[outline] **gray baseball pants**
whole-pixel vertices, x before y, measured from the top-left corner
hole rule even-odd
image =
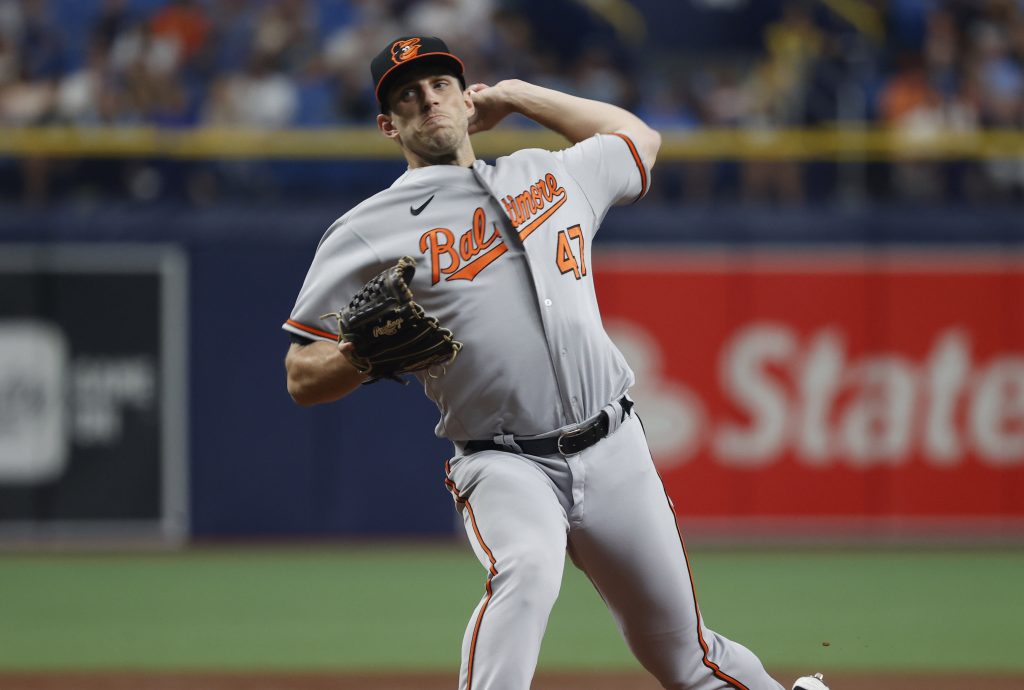
[[[497,450],[456,457],[448,465],[448,486],[463,517],[473,550],[488,573],[484,596],[471,617],[463,642],[459,690],[528,690],[535,671],[542,638],[561,583],[566,552],[593,583],[611,611],[626,642],[638,660],[668,690],[782,690],[751,651],[705,627],[698,610],[686,552],[671,505],[653,463],[639,419],[630,415],[614,433],[577,455],[566,458],[526,456]]]

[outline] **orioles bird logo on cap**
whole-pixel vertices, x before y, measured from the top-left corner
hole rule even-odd
[[[420,47],[420,38],[412,38],[410,39],[397,41],[393,44],[391,49],[392,59],[395,64],[399,64],[413,58],[418,54]]]

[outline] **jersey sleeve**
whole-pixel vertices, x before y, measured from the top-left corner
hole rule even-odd
[[[650,171],[643,161],[633,141],[623,133],[596,135],[558,153],[564,165],[583,190],[599,218],[613,205],[637,201],[645,195],[649,187]]]
[[[320,319],[323,315],[337,310],[348,303],[352,297],[379,269],[380,261],[370,246],[354,229],[340,220],[332,227],[321,241],[314,256],[289,318],[282,326],[284,330],[307,339],[335,342],[338,337],[336,319]]]

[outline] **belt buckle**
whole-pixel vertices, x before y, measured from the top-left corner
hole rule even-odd
[[[577,427],[576,429],[563,433],[558,437],[556,446],[559,453],[564,457],[575,454],[574,452],[567,452],[563,447],[563,441],[567,439],[571,440],[582,436],[587,433],[591,429],[588,427]]]

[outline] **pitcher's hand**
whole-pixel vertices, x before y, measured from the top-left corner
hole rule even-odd
[[[490,130],[506,117],[514,111],[514,104],[515,91],[522,82],[518,80],[504,80],[492,86],[481,83],[472,84],[467,89],[475,107],[475,114],[470,118],[468,132],[473,134]]]

